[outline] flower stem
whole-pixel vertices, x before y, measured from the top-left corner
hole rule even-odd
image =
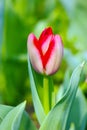
[[[48,111],[49,113],[50,107],[50,101],[49,96],[50,98],[49,93],[49,78],[48,77],[44,77],[43,82],[43,91],[44,89],[43,94],[44,94],[43,97],[43,101],[44,109],[47,115]]]

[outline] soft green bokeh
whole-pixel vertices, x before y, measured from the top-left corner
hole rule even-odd
[[[33,32],[38,37],[43,29],[46,27],[50,26],[52,27],[55,34],[57,33],[61,35],[63,41],[64,47],[64,55],[62,63],[59,71],[53,77],[55,85],[55,92],[62,83],[67,70],[71,73],[74,68],[82,61],[87,59],[87,15],[87,4],[86,0],[42,0],[44,1],[38,0],[0,0],[0,103],[6,104],[15,105],[21,102],[26,99],[28,101],[27,106],[32,107],[31,91],[29,85],[28,71],[27,62],[27,38],[29,34],[29,33]],[[85,67],[82,78],[81,87],[86,97],[87,97],[87,67]]]

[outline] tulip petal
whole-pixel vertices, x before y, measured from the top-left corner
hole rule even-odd
[[[46,74],[49,75],[55,73],[58,69],[60,65],[61,59],[63,55],[63,48],[62,41],[59,35],[55,35],[54,37],[55,45],[54,43],[54,48],[53,48],[49,59],[46,65]]]
[[[44,42],[42,45],[42,47],[41,47],[43,55],[46,53],[49,47],[52,37],[52,35],[49,35],[49,36]]]
[[[27,43],[28,47],[28,51],[31,63],[34,68],[37,72],[43,73],[43,67],[40,54],[37,48],[36,47],[34,42],[38,42],[38,41],[34,35],[35,34],[30,34],[28,38],[28,45]]]
[[[56,72],[58,69],[60,65],[61,60],[63,55],[63,48],[62,41],[59,35],[54,35],[52,31],[52,28],[51,27],[44,29],[44,30],[41,34],[39,40],[33,35],[35,34],[30,34],[28,38],[28,50],[31,63],[34,68],[37,72],[45,74],[44,73],[47,75],[50,75]]]
[[[44,29],[40,36],[39,41],[40,47],[48,37],[53,34],[51,27]]]

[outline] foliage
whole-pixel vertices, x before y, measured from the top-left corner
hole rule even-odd
[[[63,84],[67,86],[67,78],[69,79],[71,74],[75,67],[83,61],[86,60],[87,62],[87,42],[86,44],[87,35],[86,37],[87,31],[87,16],[86,18],[87,10],[87,4],[86,0],[76,0],[78,1],[73,0],[69,1],[70,0],[42,0],[44,1],[36,0],[0,0],[0,103],[4,104],[15,105],[25,100],[25,98],[28,102],[27,106],[31,107],[32,103],[31,93],[30,86],[30,82],[28,79],[27,55],[27,51],[26,46],[28,34],[33,31],[38,37],[43,29],[48,26],[52,26],[54,33],[56,33],[60,34],[63,40],[64,48],[65,48],[64,52],[64,56],[62,64],[58,73],[53,76],[55,86],[54,91],[55,91],[54,96],[58,91],[58,95],[63,95],[60,93],[60,89]],[[81,124],[82,128],[85,126],[85,119],[84,115],[85,115],[86,104],[85,97],[87,98],[87,68],[85,65],[82,75],[80,83],[80,89],[77,96],[76,95],[75,104],[76,108],[72,108],[71,115],[73,115],[73,109],[75,110],[75,114],[77,114],[77,112],[76,107],[84,105],[84,113],[81,107],[78,114],[82,113],[81,117],[81,121],[78,122],[82,122],[82,118],[84,123]],[[34,129],[36,129],[31,122],[29,117],[27,115],[27,119],[24,115],[22,121],[26,123],[23,129],[23,122],[22,124],[20,128],[20,130],[29,128],[33,130]],[[40,82],[38,86],[37,91],[39,94],[40,100],[42,100],[42,79],[41,75],[38,75],[38,79],[40,79]],[[70,130],[75,129],[75,125],[77,130],[80,130],[79,126],[77,126],[76,126],[77,122],[78,119],[79,119],[79,115],[77,115],[78,118],[77,120],[73,119],[75,124],[71,123],[71,127]],[[5,106],[3,106],[5,110],[4,112],[0,112],[0,114],[4,114],[6,113],[7,116],[8,111],[14,110],[13,109],[13,108]],[[19,113],[20,121],[22,116],[22,110],[20,115]],[[1,115],[3,119],[5,115]],[[20,106],[20,110],[21,108],[23,106]],[[71,121],[71,116],[70,118],[70,123]],[[34,77],[35,78],[35,82],[36,82],[36,78]],[[64,83],[63,79],[65,79]],[[36,74],[35,71],[34,74]],[[43,101],[42,104],[43,106]]]
[[[60,88],[63,91],[59,91],[59,94],[57,95],[61,95],[54,106],[53,107],[49,112],[48,114],[44,114],[45,112],[40,99],[36,88],[36,84],[34,78],[34,77],[30,63],[28,63],[29,67],[29,71],[30,75],[31,85],[33,100],[35,109],[38,119],[40,123],[40,127],[39,130],[51,130],[55,129],[56,130],[60,129],[62,130],[71,129],[73,128],[77,130],[84,130],[86,126],[87,120],[87,108],[86,110],[87,104],[83,95],[81,91],[78,91],[78,93],[77,93],[78,83],[79,83],[81,76],[82,71],[84,64],[85,63],[80,64],[74,71],[71,77],[69,85],[67,81],[67,85],[65,83],[64,86]],[[3,130],[7,129],[10,130],[37,130],[37,129],[34,125],[29,117],[28,117],[26,112],[24,112],[25,104],[25,102],[24,102],[15,107],[8,106],[2,105],[0,105],[0,129]],[[77,109],[78,105],[79,107],[79,112]],[[76,117],[73,116],[76,114]],[[77,94],[77,96],[76,97],[76,92]],[[65,86],[65,88],[63,87]],[[84,107],[84,111],[83,109]],[[78,123],[77,121],[78,119]],[[68,88],[67,86],[68,85]]]
[[[35,109],[36,114],[39,122],[41,126],[40,129],[41,130],[54,130],[52,129],[59,130],[57,129],[65,130],[70,128],[71,126],[72,128],[72,122],[73,124],[75,129],[78,130],[84,130],[86,126],[87,120],[86,121],[87,115],[87,108],[86,110],[87,104],[84,97],[80,91],[76,97],[76,95],[78,84],[80,80],[82,70],[83,66],[83,64],[79,65],[74,71],[71,77],[69,84],[68,84],[69,79],[67,82],[63,87],[62,94],[61,94],[61,90],[58,94],[59,95],[62,95],[59,101],[57,101],[53,108],[50,111],[46,116],[46,114],[44,108],[40,99],[38,93],[36,89],[37,88],[36,85],[34,78],[33,71],[32,71],[30,63],[28,63],[29,67],[29,71],[31,84],[32,96]],[[79,112],[75,112],[77,111],[77,106],[79,106],[80,111]],[[73,115],[77,114],[75,118],[74,119]],[[47,97],[45,97],[45,100],[47,100]],[[47,103],[46,106],[48,105]],[[83,104],[84,106],[81,105]],[[77,122],[78,119],[78,124]],[[84,107],[84,111],[83,109]]]

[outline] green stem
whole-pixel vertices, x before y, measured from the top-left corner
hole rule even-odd
[[[49,92],[49,78],[48,77],[44,77],[43,82],[43,91],[44,89],[43,94],[44,94],[43,96],[44,100],[43,98],[43,103],[46,114],[48,113],[50,109],[50,105]]]
[[[52,104],[51,102],[51,108],[53,108],[55,104],[55,92],[52,92],[52,102],[51,100]]]

